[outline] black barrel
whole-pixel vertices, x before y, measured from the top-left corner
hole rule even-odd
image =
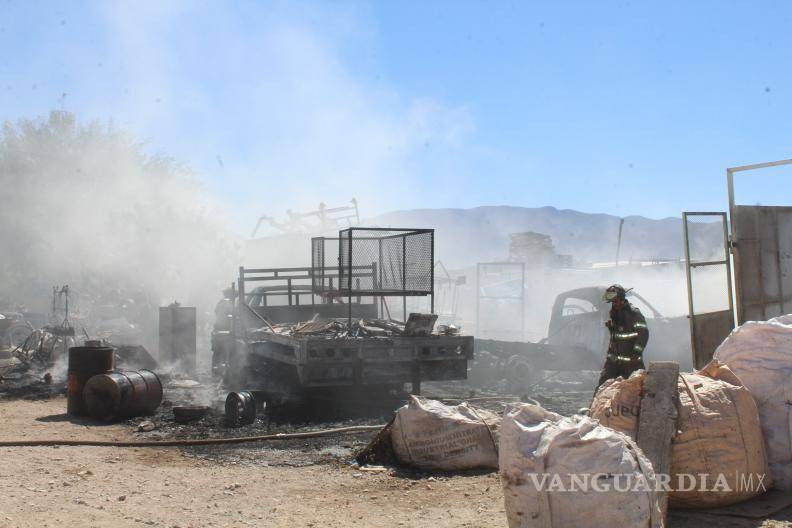
[[[152,414],[158,407],[162,401],[163,393],[161,382],[154,372],[147,370],[137,371],[119,371],[93,376],[85,385],[83,393],[87,414],[95,418],[107,421],[116,420],[141,415]]]
[[[91,346],[85,346],[71,347],[68,352],[67,389],[67,412],[72,415],[86,415],[86,410],[83,395],[84,386],[90,378],[96,375],[112,371],[114,367],[114,349],[91,342]]]

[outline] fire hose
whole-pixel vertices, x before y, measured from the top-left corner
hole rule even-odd
[[[49,446],[83,446],[106,447],[158,447],[191,446],[232,444],[281,440],[313,438],[337,434],[351,434],[382,429],[385,425],[377,425],[367,426],[363,425],[296,433],[281,433],[266,435],[239,437],[201,439],[167,440],[120,441],[108,440],[65,440],[61,439],[21,440],[0,441],[0,447],[26,447]]]

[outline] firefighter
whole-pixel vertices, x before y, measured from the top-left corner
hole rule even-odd
[[[630,304],[626,298],[627,290],[617,283],[607,288],[603,296],[603,301],[611,304],[610,319],[605,322],[605,326],[609,329],[610,339],[606,359],[595,392],[606,381],[620,376],[626,379],[636,370],[645,369],[643,358],[643,352],[648,342],[649,336],[646,320],[638,308]]]

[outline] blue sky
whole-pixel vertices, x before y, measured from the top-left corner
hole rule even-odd
[[[545,206],[624,215],[677,216],[683,210],[723,210],[726,206],[725,167],[792,157],[792,60],[791,4],[783,2],[490,2],[479,1],[285,2],[46,2],[0,0],[0,120],[46,115],[51,108],[74,111],[81,120],[109,120],[145,141],[149,151],[167,153],[192,168],[241,230],[247,232],[262,212],[281,217],[285,209],[310,209],[322,199],[332,206],[357,197],[366,216],[394,209],[490,205]],[[738,192],[743,202],[791,203],[791,169],[741,177]]]

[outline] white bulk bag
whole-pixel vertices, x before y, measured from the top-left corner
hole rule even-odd
[[[771,476],[776,488],[784,490],[792,490],[792,394],[792,315],[786,315],[763,322],[746,322],[731,333],[715,352],[715,358],[729,366],[751,392],[757,404],[766,447]]]
[[[599,528],[607,526],[638,528],[659,528],[664,525],[658,500],[657,485],[651,464],[630,437],[603,426],[589,417],[577,416],[566,418],[532,404],[515,404],[506,409],[501,427],[499,461],[509,528]]]
[[[677,387],[679,392],[677,432],[672,444],[669,502],[671,506],[696,508],[728,506],[759,495],[770,483],[767,460],[757,408],[752,396],[733,372],[714,360],[699,372],[679,374]],[[641,370],[634,373],[626,380],[619,378],[609,381],[597,393],[592,403],[589,415],[602,423],[635,439],[638,431],[641,398],[646,372]],[[725,485],[714,486],[717,478]]]
[[[400,463],[425,469],[456,470],[479,468],[497,468],[498,460],[498,444],[497,431],[501,421],[500,417],[488,411],[475,408],[464,403],[456,406],[449,406],[437,401],[411,396],[410,402],[397,411],[391,430],[391,439],[395,454]]]

